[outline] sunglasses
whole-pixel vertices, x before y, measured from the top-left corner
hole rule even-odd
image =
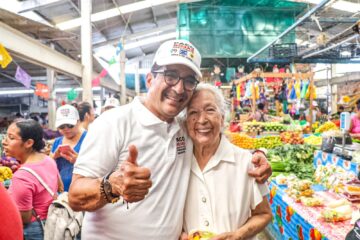
[[[63,129],[67,128],[70,129],[74,128],[74,125],[68,124],[64,124],[60,126],[59,125],[59,129],[63,130]]]

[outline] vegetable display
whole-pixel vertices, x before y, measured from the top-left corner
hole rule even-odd
[[[284,144],[286,145],[279,146],[273,149],[268,152],[268,158],[270,162],[273,172],[273,176],[279,175],[277,174],[282,173],[294,173],[298,178],[303,179],[312,179],[314,174],[313,159],[313,155],[316,148],[314,146],[306,144],[302,145],[296,145]]]

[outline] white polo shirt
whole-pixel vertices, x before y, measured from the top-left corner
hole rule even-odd
[[[270,192],[265,184],[257,184],[254,178],[248,176],[248,170],[253,168],[253,164],[251,163],[252,155],[249,151],[239,148],[230,143],[228,139],[223,135],[221,138],[220,144],[215,154],[209,161],[205,168],[201,171],[194,155],[192,160],[190,181],[185,208],[184,225],[186,233],[192,230],[197,230],[210,231],[216,234],[233,231],[244,225],[251,215],[251,210],[255,208],[258,204],[262,202],[264,196]]]
[[[181,232],[183,220],[183,213],[190,172],[192,149],[192,143],[176,120],[170,124],[162,121],[150,112],[141,102],[139,98],[135,98],[133,102],[127,105],[110,110],[104,113],[90,125],[90,129],[84,141],[78,158],[74,167],[74,173],[93,178],[102,177],[111,171],[117,169],[120,163],[128,157],[128,146],[133,143],[138,149],[137,165],[149,168],[151,172],[152,187],[145,199],[137,203],[130,203],[128,210],[121,200],[114,204],[108,204],[94,212],[86,212],[82,230],[82,239],[100,240],[107,239],[127,240],[131,239],[138,240],[144,239],[163,240],[177,240]]]

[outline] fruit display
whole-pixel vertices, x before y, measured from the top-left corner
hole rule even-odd
[[[304,142],[310,145],[319,146],[322,144],[322,138],[321,136],[311,135],[311,136],[304,138]]]
[[[320,126],[315,130],[315,133],[321,133],[326,132],[332,130],[337,130],[338,128],[333,122],[329,121],[327,122],[326,122]]]
[[[276,122],[265,122],[264,124],[263,122],[264,130],[264,131],[268,131],[281,132],[286,130],[286,126],[283,124]]]
[[[9,167],[12,171],[13,173],[16,172],[19,167],[20,167],[19,163],[16,159],[9,157],[3,157],[1,158],[0,159],[0,166],[2,166]]]
[[[280,135],[281,140],[283,143],[296,144],[303,144],[304,142],[304,140],[301,132],[282,132]]]
[[[211,232],[207,231],[193,231],[195,232],[191,232],[188,237],[188,240],[207,240],[212,238],[215,237],[215,234]]]
[[[235,133],[229,133],[227,135],[232,143],[237,146],[241,148],[248,149],[255,149],[255,140],[257,139],[248,136],[248,135],[240,133],[241,134]]]
[[[9,167],[1,166],[0,169],[0,182],[4,182],[4,181],[12,178],[12,174],[13,174],[11,169]]]
[[[279,136],[266,136],[259,138],[255,139],[254,148],[255,149],[264,148],[268,149],[272,149],[276,147],[280,146],[283,144]]]
[[[251,132],[260,133],[264,131],[264,128],[263,123],[259,122],[245,122],[244,125],[244,131],[249,132]]]

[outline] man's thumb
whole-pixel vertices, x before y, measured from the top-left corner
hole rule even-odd
[[[137,165],[137,161],[136,163],[137,159],[138,153],[137,149],[135,145],[130,145],[129,148],[129,155],[126,161],[131,163]]]

